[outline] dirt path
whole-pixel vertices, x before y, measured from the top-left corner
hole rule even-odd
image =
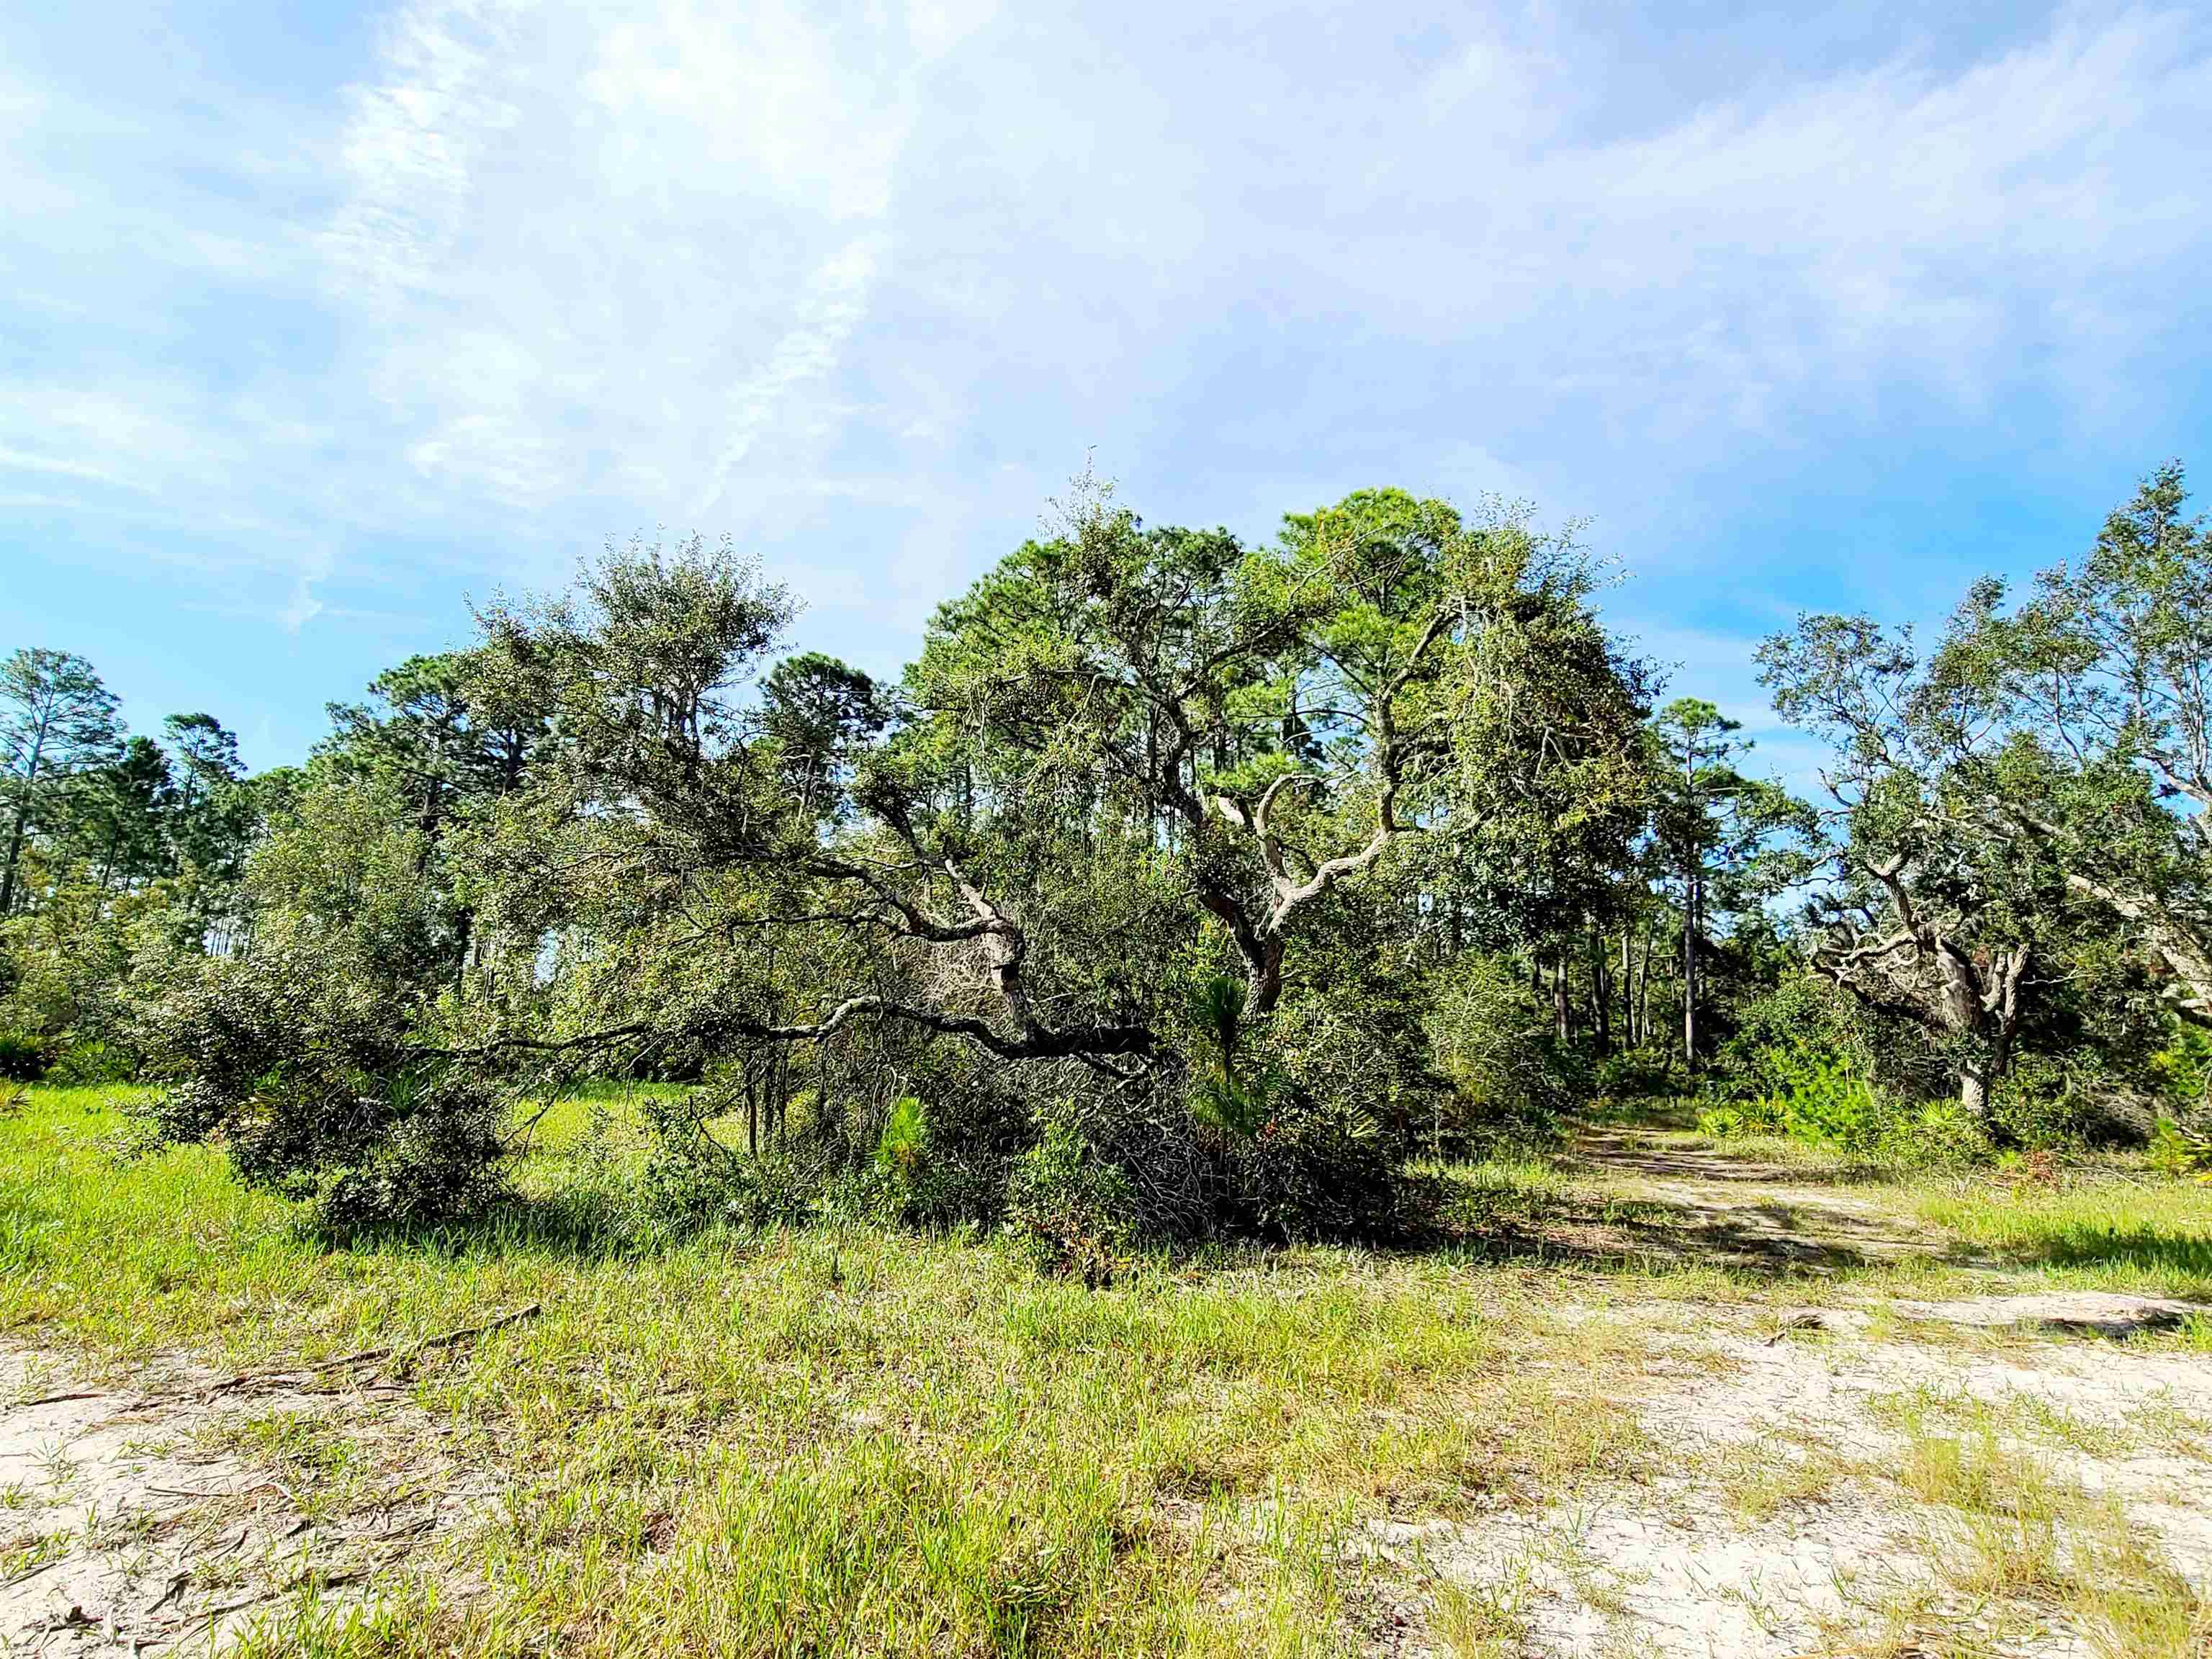
[[[1604,1127],[1586,1130],[1574,1146],[1577,1160],[1667,1210],[1650,1230],[1672,1250],[1720,1257],[1758,1257],[1816,1271],[1948,1253],[1949,1243],[1941,1233],[1909,1225],[1851,1183],[1784,1166],[1742,1160],[1705,1147],[1686,1134],[1657,1130]]]
[[[488,1511],[493,1493],[439,1448],[434,1425],[388,1387],[219,1386],[232,1380],[183,1363],[157,1363],[135,1373],[128,1388],[101,1384],[52,1352],[0,1347],[0,1655],[42,1656],[214,1649],[270,1613],[314,1601],[338,1620]]]
[[[1990,1294],[1930,1301],[1830,1294],[1820,1310],[1660,1301],[1566,1310],[1576,1322],[1614,1322],[1644,1343],[1644,1360],[1626,1399],[1646,1437],[1645,1454],[1566,1499],[1459,1520],[1376,1522],[1359,1544],[1404,1595],[1405,1627],[1424,1632],[1384,1644],[1385,1651],[1578,1659],[1707,1656],[2132,1655],[2212,1659],[2212,1358],[2144,1338],[2201,1310],[2149,1297],[2055,1293],[2026,1276],[1985,1272]],[[1602,1127],[1583,1138],[1580,1159],[1613,1192],[1601,1213],[1668,1255],[1710,1255],[1815,1275],[1917,1257],[1959,1261],[1942,1236],[1901,1219],[1867,1190],[1705,1150],[1679,1133]]]
[[[1506,1639],[1490,1650],[1502,1654],[1708,1656],[1986,1652],[2026,1655],[2212,1653],[2201,1600],[2212,1588],[2212,1371],[2194,1358],[2057,1348],[1970,1358],[1939,1347],[1827,1336],[1777,1342],[1746,1333],[1712,1344],[1720,1370],[1691,1382],[1658,1382],[1635,1403],[1653,1444],[1632,1479],[1533,1512],[1512,1511],[1426,1532],[1399,1560],[1492,1607]],[[2101,1595],[2144,1588],[2185,1635],[2134,1644],[2115,1632]]]

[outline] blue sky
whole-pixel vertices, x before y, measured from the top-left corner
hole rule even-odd
[[[557,583],[582,552],[641,528],[732,533],[807,599],[798,641],[887,671],[909,654],[929,608],[1022,538],[1088,453],[1146,517],[1267,532],[1276,518],[1367,484],[1528,498],[1631,573],[1607,605],[1690,690],[1766,726],[1748,661],[1755,641],[1806,606],[1932,619],[1983,569],[2020,574],[2077,550],[2142,471],[2176,454],[2212,474],[2212,18],[2201,10],[1979,4],[1583,5],[872,3],[603,5],[428,0],[356,12],[252,0],[167,7],[82,3],[0,8],[0,645],[64,647],[93,658],[141,726],[200,708],[235,726],[254,764],[295,759],[380,666],[466,638],[465,596]]]

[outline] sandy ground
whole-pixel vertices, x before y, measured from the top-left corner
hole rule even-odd
[[[2111,1498],[2126,1530],[2202,1594],[2212,1593],[2212,1357],[2135,1340],[2195,1310],[2133,1297],[2034,1293],[1992,1272],[1989,1294],[1945,1301],[1874,1301],[1790,1311],[1669,1301],[1561,1310],[1565,1318],[1628,1323],[1648,1353],[1630,1396],[1650,1453],[1569,1501],[1443,1518],[1368,1521],[1349,1541],[1387,1615],[1376,1652],[1547,1656],[1548,1659],[1843,1654],[2072,1656],[2101,1650],[2066,1613],[1958,1592],[1959,1511],[1914,1498],[1899,1475],[1915,1431],[1988,1434],[2067,1488]],[[498,1514],[500,1493],[459,1456],[382,1365],[229,1378],[173,1358],[111,1382],[49,1351],[0,1344],[0,1656],[218,1650],[260,1619],[311,1603],[340,1621],[403,1583],[434,1578],[450,1603],[477,1589],[452,1570],[456,1544]],[[1607,1131],[1585,1151],[1667,1208],[1671,1244],[1808,1269],[1943,1248],[1850,1188],[1674,1149],[1660,1139]],[[1474,1645],[1443,1631],[1443,1604],[1452,1595],[1497,1614]]]
[[[2212,1593],[2212,1357],[2128,1340],[2210,1310],[2130,1296],[2022,1291],[1991,1273],[1992,1294],[1939,1302],[1869,1298],[1856,1307],[1749,1312],[1668,1302],[1569,1311],[1570,1316],[1626,1322],[1652,1334],[1651,1357],[1631,1400],[1654,1453],[1638,1469],[1567,1502],[1529,1510],[1506,1504],[1474,1521],[1370,1522],[1352,1547],[1375,1562],[1397,1611],[1383,1652],[1453,1653],[1438,1587],[1496,1613],[1486,1652],[1565,1658],[1938,1654],[2091,1655],[2110,1649],[2059,1607],[1957,1589],[1966,1522],[1958,1510],[1917,1498],[1899,1477],[1911,1446],[1910,1425],[2015,1453],[2060,1486],[2112,1498],[2136,1539],[2203,1595]],[[1848,1188],[1796,1185],[1790,1173],[1682,1152],[1632,1133],[1612,1133],[1586,1152],[1686,1216],[1706,1240],[1810,1269],[1940,1248]],[[2203,1655],[2212,1659],[2212,1626],[2200,1626]]]
[[[497,1494],[440,1450],[435,1428],[390,1385],[343,1377],[226,1378],[178,1360],[144,1367],[124,1387],[105,1386],[51,1352],[0,1348],[0,1654],[53,1656],[216,1650],[270,1612],[316,1602],[335,1620],[360,1607],[401,1568],[424,1559],[492,1510]]]
[[[1885,1476],[1902,1462],[1907,1439],[1879,1407],[1899,1396],[2012,1407],[2034,1401],[2129,1449],[2093,1453],[2039,1437],[1999,1437],[2055,1476],[2120,1498],[2129,1522],[2154,1533],[2166,1560],[2201,1589],[2212,1587],[2212,1373],[2203,1359],[2170,1354],[2077,1352],[2054,1346],[1989,1358],[1844,1334],[1806,1340],[1731,1336],[1714,1345],[1729,1368],[1686,1388],[1661,1389],[1635,1403],[1672,1472],[1566,1504],[1429,1533],[1419,1553],[1431,1571],[1518,1597],[1530,1630],[1524,1650],[1540,1654],[1775,1655],[1860,1650],[1849,1634],[1880,1629],[1887,1607],[1934,1595],[1921,1635],[1955,1638],[1977,1610],[1942,1604],[1940,1559],[1952,1542],[1942,1510],[1915,1501]],[[1832,1486],[1755,1520],[1735,1507],[1729,1479],[1827,1454],[1843,1465]],[[2061,1620],[2009,1650],[2055,1655],[2095,1650]],[[2202,1425],[2164,1446],[2143,1425],[2159,1422]]]

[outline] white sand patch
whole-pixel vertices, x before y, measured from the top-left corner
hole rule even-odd
[[[43,1656],[216,1648],[255,1621],[313,1599],[342,1620],[406,1568],[489,1514],[494,1493],[441,1451],[429,1419],[384,1388],[216,1387],[228,1379],[175,1360],[143,1368],[127,1389],[100,1386],[51,1352],[0,1348],[0,1653]]]
[[[1988,1423],[1998,1445],[2030,1455],[2054,1477],[2112,1497],[2200,1594],[2212,1589],[2212,1364],[2197,1356],[2093,1342],[2025,1342],[1998,1356],[1865,1337],[1866,1316],[1827,1310],[1826,1333],[1773,1337],[1749,1329],[1710,1335],[1719,1367],[1653,1364],[1649,1393],[1632,1402],[1659,1449],[1659,1477],[1623,1481],[1532,1513],[1503,1509],[1470,1522],[1372,1522],[1362,1550],[1423,1579],[1458,1585],[1507,1612],[1523,1634],[1512,1651],[1572,1659],[1627,1653],[1661,1658],[1861,1651],[1873,1633],[1939,1650],[1971,1635],[1992,1652],[2057,1656],[2093,1650],[2062,1617],[1990,1621],[1992,1609],[1945,1590],[1941,1571],[1960,1524],[1952,1510],[1917,1502],[1893,1479],[1910,1446],[1909,1416],[1972,1433]],[[1610,1309],[1598,1317],[1669,1325],[1680,1307]],[[1771,1512],[1752,1519],[1738,1500],[1761,1480],[1770,1484]],[[2018,1324],[1996,1310],[1971,1324]],[[1894,1629],[1900,1607],[1916,1622]]]

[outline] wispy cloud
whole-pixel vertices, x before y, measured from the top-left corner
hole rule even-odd
[[[1497,486],[1598,519],[1595,537],[1663,581],[1713,565],[1729,531],[1842,465],[1909,468],[1925,438],[1994,459],[2008,445],[2118,453],[2197,395],[2205,351],[2189,334],[2212,236],[2212,38],[2189,13],[2073,8],[1955,27],[1919,9],[1808,6],[1772,28],[1753,15],[1711,33],[1589,4],[1466,10],[1314,0],[1278,9],[899,3],[405,0],[319,79],[204,65],[182,88],[160,53],[112,53],[106,27],[24,13],[0,25],[0,333],[23,344],[0,362],[0,510],[66,528],[77,560],[230,573],[275,626],[328,631],[351,612],[417,613],[428,588],[554,576],[580,545],[659,520],[746,534],[795,575],[836,647],[895,662],[932,601],[1032,527],[1038,505],[1091,447],[1148,513],[1264,528],[1273,513],[1383,478],[1464,495]]]
[[[385,78],[352,89],[341,155],[350,190],[322,239],[334,284],[343,296],[374,312],[391,313],[411,296],[436,291],[469,217],[480,157],[492,137],[517,125],[520,111],[497,91],[501,66],[514,64],[521,45],[520,25],[531,9],[526,0],[411,0],[387,24],[381,49]]]
[[[536,517],[593,499],[660,514],[723,511],[748,466],[780,484],[807,471],[794,459],[834,433],[840,410],[799,400],[825,397],[888,257],[901,158],[917,111],[917,77],[965,32],[937,12],[830,14],[818,8],[672,6],[638,14],[458,0],[415,0],[390,27],[379,79],[355,92],[342,152],[350,189],[324,243],[340,311],[361,319],[351,369],[376,390],[413,472],[433,490],[489,501]]]

